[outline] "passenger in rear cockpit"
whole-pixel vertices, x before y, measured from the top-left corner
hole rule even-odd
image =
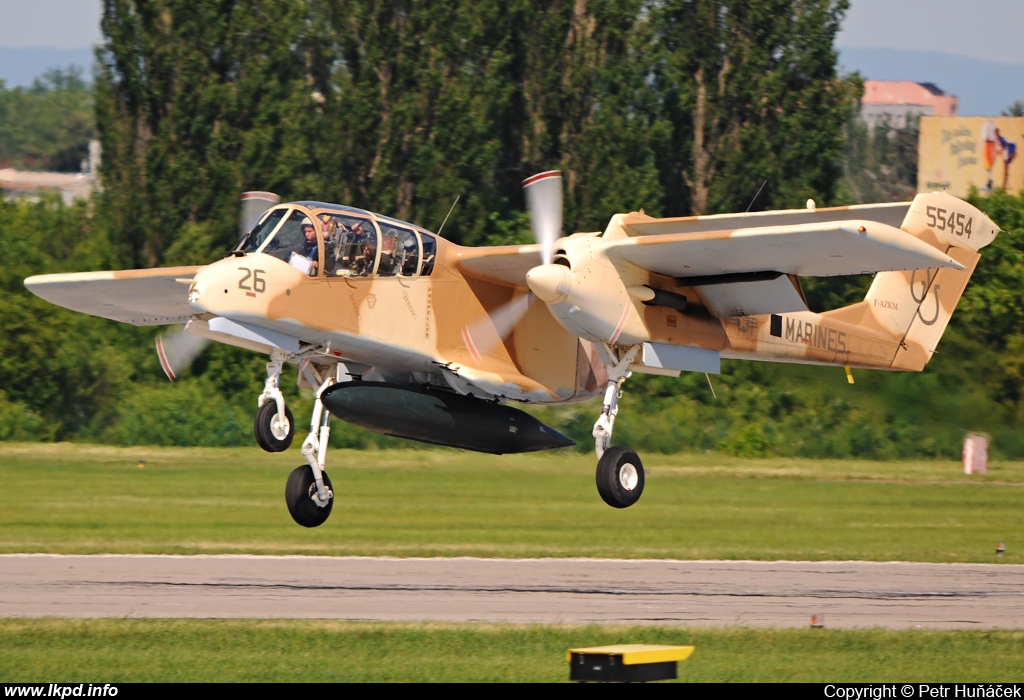
[[[370,274],[376,257],[375,236],[369,235],[360,221],[351,228],[350,235],[354,250],[351,266],[352,275],[362,276]]]

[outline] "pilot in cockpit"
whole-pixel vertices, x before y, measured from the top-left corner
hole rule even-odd
[[[315,275],[319,260],[319,249],[314,225],[311,222],[307,221],[301,225],[304,240],[300,254],[305,258],[310,261],[309,265],[310,275]]]

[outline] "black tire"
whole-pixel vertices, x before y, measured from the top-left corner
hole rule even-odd
[[[626,508],[637,502],[642,494],[645,482],[643,466],[636,452],[623,446],[615,446],[607,449],[598,463],[596,473],[596,484],[602,499],[609,505],[616,508]]]
[[[289,408],[285,406],[285,417],[287,421],[287,433],[281,438],[282,426],[278,426],[277,435],[275,435],[275,424],[277,417],[277,405],[275,401],[268,401],[261,406],[256,414],[254,422],[254,431],[258,444],[263,450],[273,453],[285,451],[291,445],[294,435],[294,419]]]
[[[324,507],[320,507],[313,501],[312,496],[316,490],[315,483],[311,467],[307,464],[297,467],[288,477],[285,494],[287,506],[290,514],[297,524],[309,528],[317,527],[326,521],[332,510],[334,498]],[[333,491],[331,482],[327,474],[323,472],[324,484]]]

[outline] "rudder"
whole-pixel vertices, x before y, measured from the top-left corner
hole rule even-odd
[[[900,228],[940,250],[964,265],[963,271],[950,268],[877,273],[865,299],[867,309],[878,325],[900,339],[900,345],[891,364],[892,369],[920,371],[930,360],[956,306],[980,258],[979,250],[994,239],[1000,229],[983,213],[966,202],[945,193],[917,194]]]

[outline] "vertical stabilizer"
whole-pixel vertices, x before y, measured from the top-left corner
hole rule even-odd
[[[899,347],[891,364],[892,369],[920,371],[931,358],[955,308],[980,258],[979,250],[993,241],[999,231],[998,227],[982,212],[968,203],[945,193],[917,194],[900,228],[940,250],[964,265],[965,269],[957,270],[951,268],[884,272],[877,274],[863,302],[825,314],[853,322],[873,324],[890,333],[899,341]]]

